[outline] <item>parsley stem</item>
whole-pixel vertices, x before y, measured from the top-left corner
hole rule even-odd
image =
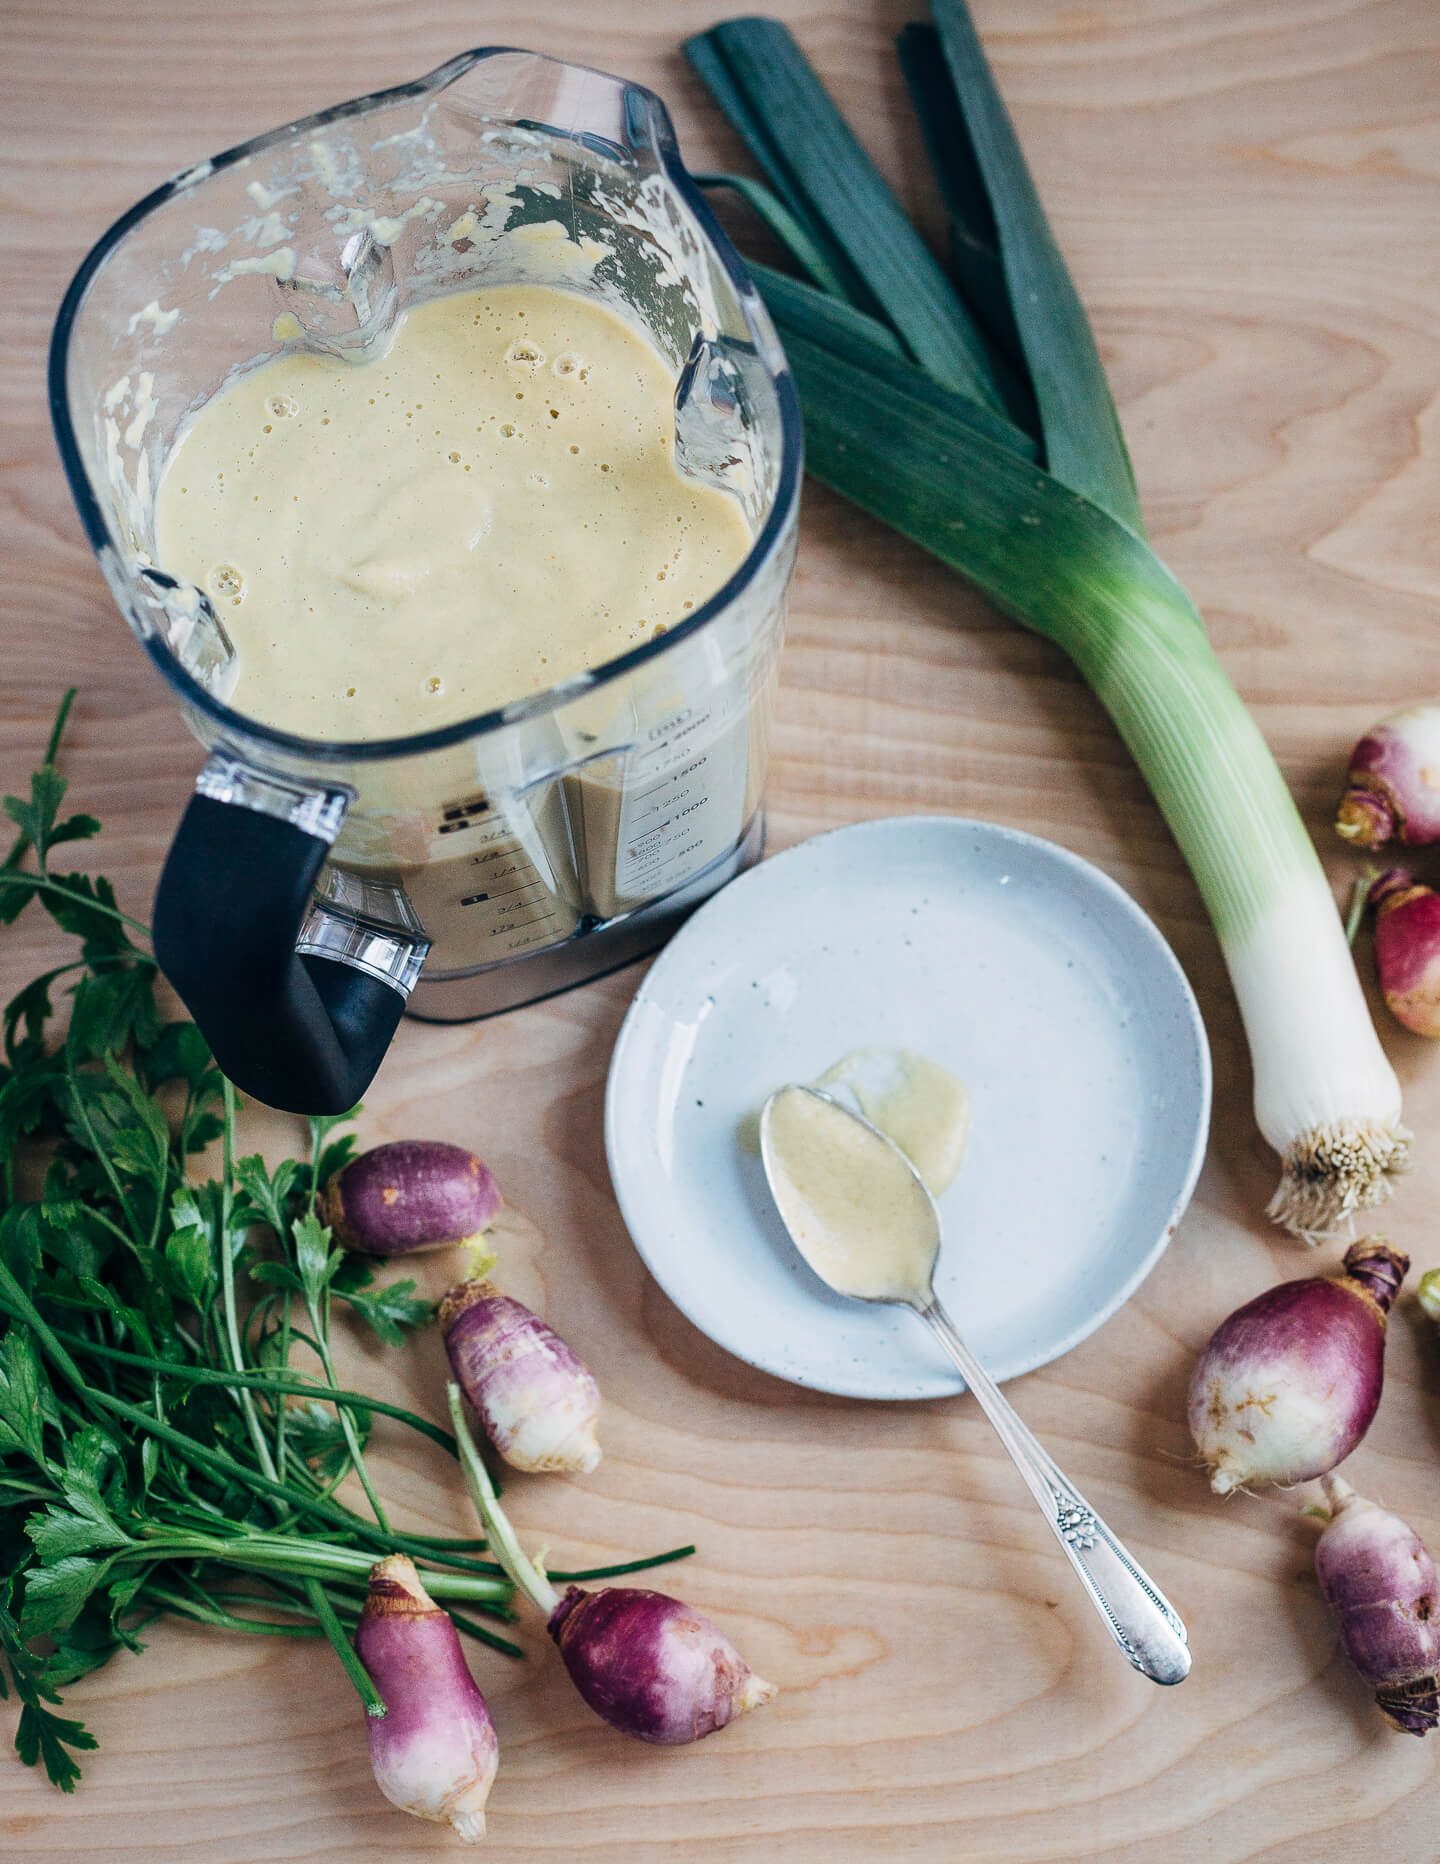
[[[57,710],[44,756],[42,769],[53,770],[63,730],[78,689],[72,686],[65,693]],[[27,850],[33,845],[29,834],[22,830],[8,853],[0,870],[4,872],[7,882],[12,878],[30,880],[30,876],[12,875],[11,870],[17,867]],[[44,865],[43,857],[39,857],[42,869]]]
[[[345,1547],[303,1536],[293,1537],[257,1531],[230,1536],[166,1529],[152,1522],[132,1546],[120,1549],[114,1556],[117,1564],[137,1560],[186,1560],[211,1561],[232,1567],[304,1581],[314,1578],[352,1580],[363,1586],[376,1559],[366,1550]],[[426,1566],[425,1583],[434,1596],[461,1599],[494,1611],[502,1619],[512,1616],[506,1608],[512,1589],[507,1579],[497,1574],[443,1571]]]
[[[70,711],[78,692],[78,688],[73,686],[65,691],[59,704],[47,743],[43,762],[46,767],[54,767],[59,746]]]
[[[410,1550],[403,1537],[382,1535],[348,1509],[308,1497],[301,1492],[250,1469],[225,1453],[205,1446],[179,1430],[158,1421],[151,1414],[87,1384],[77,1366],[4,1261],[0,1259],[0,1295],[7,1297],[10,1309],[32,1328],[45,1353],[85,1398],[91,1411],[98,1409],[126,1419],[140,1429],[179,1450],[192,1463],[219,1473],[259,1494],[272,1495],[377,1545],[385,1552]]]
[[[476,1622],[447,1603],[444,1608],[458,1629],[466,1635],[511,1658],[520,1659],[526,1654],[519,1646]],[[297,1602],[304,1589],[274,1574],[266,1574],[267,1583],[276,1589],[296,1596],[295,1610],[302,1613],[307,1608]],[[362,1597],[368,1593],[368,1584],[336,1578],[329,1581],[331,1588],[354,1588]],[[481,1606],[496,1616],[503,1616],[496,1608]],[[274,1601],[279,1609],[290,1610],[291,1606]],[[515,1615],[508,1611],[502,1614],[505,1619],[513,1619]],[[425,1576],[427,1583],[432,1575],[427,1572]]]
[[[268,1621],[243,1618],[224,1610],[217,1605],[205,1605],[147,1581],[138,1597],[159,1601],[168,1610],[225,1628],[266,1635],[313,1637],[325,1635],[320,1625],[284,1625]],[[257,1599],[256,1604],[265,1602]]]
[[[108,1151],[101,1144],[80,1090],[72,1053],[67,1043],[64,1051],[66,1075],[69,1083],[72,1103],[80,1122],[84,1128],[92,1150],[100,1162],[120,1207],[130,1227],[130,1235],[119,1232],[131,1250],[135,1249],[140,1233],[132,1208],[116,1173]]]
[[[273,1407],[275,1419],[275,1459],[278,1473],[283,1480],[286,1474],[287,1456],[286,1429],[288,1413],[288,1406],[276,1403]],[[282,1297],[280,1333],[280,1366],[288,1369],[290,1357],[291,1314],[293,1297],[291,1291],[285,1290]]]
[[[151,936],[149,927],[118,909],[92,898],[77,899],[77,895],[69,888],[45,875],[5,870],[4,877],[6,886],[22,885],[38,891],[60,895],[73,903],[80,903],[86,912],[95,912],[113,918],[146,938]],[[150,963],[154,960],[144,959]]]
[[[307,1279],[305,1299],[316,1350],[329,1387],[335,1388],[337,1384],[329,1342],[331,1307],[329,1276],[337,1258],[332,1254],[322,1290],[317,1298],[311,1283]],[[381,1528],[388,1531],[389,1522],[370,1476],[353,1417],[345,1405],[337,1404],[336,1413],[349,1452],[352,1465]],[[316,1221],[316,1204],[322,1145],[330,1124],[312,1118],[309,1123],[311,1150],[307,1216],[312,1226]],[[329,1247],[330,1230],[325,1228],[320,1232]]]
[[[609,1566],[573,1571],[565,1571],[547,1568],[549,1578],[553,1581],[574,1583],[613,1578],[643,1571],[690,1557],[696,1550],[692,1543],[658,1555]]]
[[[361,1699],[368,1717],[378,1719],[384,1717],[387,1712],[385,1703],[361,1662],[323,1587],[318,1580],[312,1579],[306,1581],[306,1593],[324,1631]]]
[[[389,1523],[369,1474],[352,1416],[344,1405],[337,1405],[336,1410],[354,1470],[363,1488],[380,1527],[388,1532]],[[329,1386],[334,1389],[337,1383],[327,1337],[328,1329],[314,1302],[306,1300],[310,1321],[315,1334],[316,1349]]]
[[[233,1138],[236,1107],[235,1088],[228,1076],[222,1076],[224,1119],[220,1231],[218,1246],[228,1354],[233,1371],[243,1371],[244,1359],[240,1340],[230,1237],[233,1208],[234,1158]],[[241,1385],[238,1390],[240,1404],[261,1471],[273,1481],[277,1474],[249,1387]]]
[[[521,1647],[478,1624],[467,1616],[447,1605],[445,1609],[457,1628],[471,1638],[513,1658],[523,1658],[525,1654]]]

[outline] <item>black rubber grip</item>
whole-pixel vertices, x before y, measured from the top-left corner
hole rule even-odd
[[[242,1092],[280,1110],[306,1114],[342,1113],[360,1099],[381,1063],[403,1012],[405,999],[398,989],[341,961],[296,955],[294,946],[329,846],[322,838],[252,809],[196,795],[187,808],[162,871],[153,916],[155,958],[207,1039],[218,1065]]]

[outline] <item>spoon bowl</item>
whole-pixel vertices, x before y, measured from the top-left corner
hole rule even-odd
[[[928,1325],[957,1367],[1021,1473],[1115,1642],[1132,1666],[1158,1684],[1181,1682],[1192,1667],[1185,1627],[1173,1607],[1029,1431],[964,1341],[933,1290],[933,1277],[944,1235],[940,1213],[918,1170],[886,1133],[824,1090],[793,1083],[771,1093],[762,1110],[759,1125],[763,1171],[787,1232],[812,1272],[836,1293],[854,1299],[906,1306]]]

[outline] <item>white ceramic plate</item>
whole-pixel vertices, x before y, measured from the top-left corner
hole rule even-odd
[[[1039,838],[984,822],[928,816],[866,822],[821,835],[749,871],[700,908],[654,964],[627,1014],[611,1061],[606,1108],[607,1153],[620,1208],[641,1256],[666,1294],[701,1331],[740,1359],[797,1384],[846,1395],[896,1400],[962,1391],[964,1384],[914,1315],[839,1298],[815,1278],[786,1237],[743,1129],[774,1087],[813,1078],[851,1049],[908,1047],[940,1062],[969,1085],[973,1112],[965,1164],[940,1203],[946,1233],[935,1288],[993,1376],[1005,1379],[1051,1361],[1089,1335],[1129,1297],[1160,1256],[1193,1189],[1209,1126],[1210,1060],[1201,1018],[1183,971],[1154,925],[1116,883],[1079,857]]]

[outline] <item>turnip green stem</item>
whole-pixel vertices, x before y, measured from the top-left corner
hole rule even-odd
[[[512,1581],[549,1620],[560,1603],[559,1596],[536,1565],[525,1557],[511,1526],[500,1507],[497,1494],[473,1440],[464,1413],[464,1401],[458,1383],[447,1382],[447,1397],[462,1468],[474,1505],[483,1522],[493,1552]]]
[[[1378,869],[1371,867],[1354,882],[1345,923],[1345,934],[1347,945],[1353,947],[1363,919],[1371,888],[1379,873]]]

